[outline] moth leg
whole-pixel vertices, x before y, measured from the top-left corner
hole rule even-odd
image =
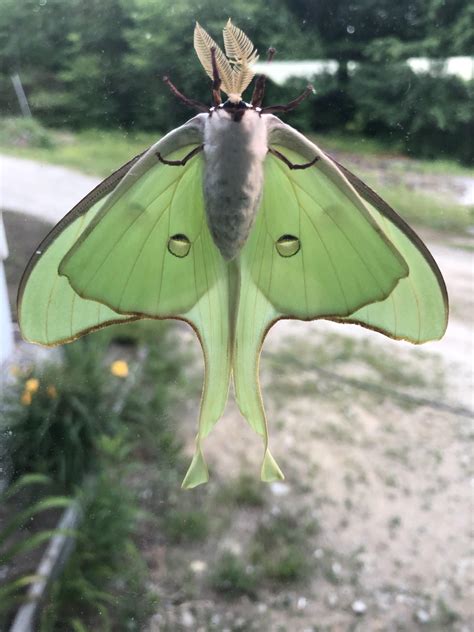
[[[173,95],[177,98],[187,106],[191,108],[196,109],[200,112],[207,112],[210,110],[206,105],[194,100],[190,99],[184,95],[178,90],[167,76],[163,76],[163,81],[167,84],[171,91]]]
[[[265,91],[266,77],[264,74],[259,74],[256,80],[255,87],[252,95],[251,104],[254,108],[256,107],[260,107],[262,103]],[[271,62],[276,52],[275,48],[272,47],[268,49],[268,53],[267,62]]]
[[[308,85],[304,92],[296,98],[285,105],[281,105],[269,106],[261,109],[261,113],[287,112],[295,108],[304,100],[309,96],[314,93],[314,89],[312,85]]]
[[[290,169],[294,170],[299,169],[304,169],[308,168],[312,166],[319,160],[319,156],[315,156],[314,159],[306,163],[299,164],[295,164],[290,161],[287,157],[277,150],[270,147],[268,151],[287,165]]]
[[[159,161],[166,165],[175,166],[185,166],[189,160],[203,150],[204,145],[201,144],[189,152],[183,159],[179,160],[167,160],[161,156],[161,152],[156,152],[156,155]]]
[[[211,56],[211,60],[213,75],[212,91],[213,105],[216,106],[220,105],[222,102],[220,90],[221,85],[222,81],[219,75],[216,59],[216,51],[215,47],[210,48]]]

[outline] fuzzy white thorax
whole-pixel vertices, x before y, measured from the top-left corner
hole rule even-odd
[[[204,125],[204,154],[205,160],[204,183],[204,195],[208,224],[213,238],[223,257],[228,260],[235,257],[247,239],[261,199],[263,184],[263,163],[268,150],[266,117],[250,109],[246,110],[240,121],[235,121],[232,114],[223,109],[216,109],[211,116],[205,114],[199,115]]]

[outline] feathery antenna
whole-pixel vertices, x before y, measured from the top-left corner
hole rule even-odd
[[[230,18],[223,31],[226,55],[203,28],[196,22],[194,34],[194,46],[199,59],[207,73],[214,82],[217,70],[221,83],[221,88],[229,97],[232,102],[237,102],[241,100],[241,94],[253,79],[254,73],[251,66],[259,57],[253,44],[243,31],[232,24]]]

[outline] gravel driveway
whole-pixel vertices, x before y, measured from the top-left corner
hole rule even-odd
[[[1,210],[16,211],[29,214],[52,223],[56,223],[84,196],[102,180],[71,169],[11,156],[0,155],[0,206]]]

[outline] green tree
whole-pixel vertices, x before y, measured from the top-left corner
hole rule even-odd
[[[134,0],[134,28],[128,31],[128,44],[130,52],[127,56],[127,75],[133,83],[134,101],[132,109],[132,120],[140,127],[168,129],[189,116],[189,112],[171,96],[161,80],[164,75],[168,75],[183,92],[206,103],[210,103],[210,83],[196,57],[192,43],[192,35],[196,19],[221,44],[222,28],[229,17],[250,36],[264,60],[268,46],[275,46],[282,59],[320,56],[322,52],[318,39],[310,36],[303,37],[300,22],[287,8],[284,0],[277,0],[270,5],[252,0],[240,0],[236,2],[223,2],[219,0],[208,0],[204,3],[199,0],[176,0],[172,4],[165,0]]]

